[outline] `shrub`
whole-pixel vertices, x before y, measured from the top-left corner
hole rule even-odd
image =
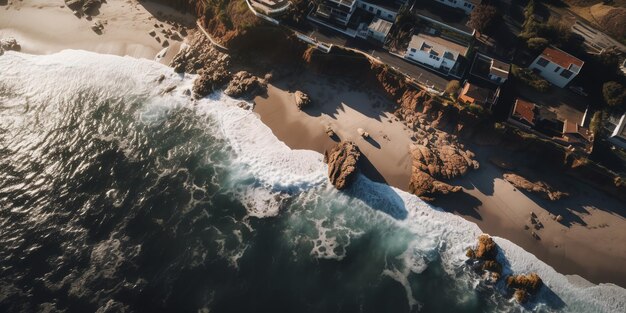
[[[601,129],[602,121],[602,112],[600,111],[596,111],[593,116],[590,122],[589,128],[591,132],[595,135],[597,135],[598,131]]]
[[[460,89],[460,82],[457,80],[452,80],[450,81],[449,81],[445,89],[445,92],[451,95],[456,94]]]
[[[494,21],[498,14],[497,10],[494,6],[481,4],[474,8],[470,15],[470,18],[468,24],[471,27],[475,29],[479,32],[483,31],[491,25]]]
[[[527,43],[528,49],[534,52],[537,52],[542,51],[549,45],[549,41],[547,39],[539,37],[534,37],[529,39],[528,38]]]
[[[515,65],[513,65],[511,69],[511,74],[516,78],[525,84],[541,92],[547,92],[550,88],[550,84],[545,80],[536,74],[531,70],[527,68],[521,68]]]
[[[622,107],[626,104],[626,91],[623,85],[617,82],[610,81],[605,83],[604,84],[602,90],[603,97],[606,103],[613,108]]]

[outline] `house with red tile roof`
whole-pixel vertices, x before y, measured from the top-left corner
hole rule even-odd
[[[512,110],[509,116],[508,121],[512,124],[525,129],[530,129],[535,126],[536,121],[538,113],[538,107],[534,103],[520,99],[518,98],[515,102]]]
[[[577,58],[563,51],[553,47],[547,47],[532,63],[529,67],[530,68],[552,84],[562,88],[578,75],[583,66],[584,62]]]

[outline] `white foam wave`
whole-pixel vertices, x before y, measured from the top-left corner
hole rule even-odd
[[[193,76],[180,76],[167,67],[152,61],[96,54],[80,51],[64,51],[53,55],[43,56],[30,56],[10,51],[0,58],[0,83],[11,88],[28,88],[27,97],[49,96],[45,90],[78,90],[90,86],[107,92],[133,96],[150,96],[149,106],[139,117],[146,121],[158,120],[174,107],[184,105],[193,107],[182,91],[190,86]],[[263,217],[278,214],[278,201],[270,200],[279,192],[305,192],[324,185],[326,181],[326,168],[319,153],[310,151],[290,149],[275,137],[253,112],[237,107],[238,101],[218,93],[209,98],[198,101],[195,108],[199,114],[209,114],[217,120],[223,135],[232,146],[237,156],[235,161],[244,173],[255,180],[254,189],[247,189],[243,194],[251,203],[249,210],[251,216]],[[377,219],[386,219],[413,234],[413,240],[401,258],[407,270],[390,268],[383,273],[401,282],[407,280],[410,273],[421,273],[432,260],[440,259],[446,271],[454,275],[466,260],[464,252],[481,232],[477,226],[455,215],[433,208],[411,194],[359,177],[350,191],[350,195],[367,207],[383,212],[374,214]],[[496,238],[514,272],[537,272],[554,295],[544,290],[535,308],[551,311],[547,298],[557,296],[565,305],[562,310],[578,312],[621,312],[626,306],[626,290],[611,284],[575,284],[546,264],[506,239]],[[337,249],[329,229],[342,225],[340,220],[330,227],[324,226],[321,219],[318,226],[319,245],[315,240],[313,256],[324,257]],[[160,96],[162,86],[177,85],[176,91]],[[406,288],[410,304],[416,304],[410,289]],[[236,265],[244,250],[240,254],[233,256],[231,261]],[[158,84],[157,80],[160,75],[165,75],[165,83]],[[320,253],[322,245],[327,253]]]

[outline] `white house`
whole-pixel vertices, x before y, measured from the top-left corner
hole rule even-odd
[[[357,6],[357,0],[323,0],[318,6],[316,12],[319,15],[343,25],[347,25],[349,21]]]
[[[490,64],[489,75],[489,79],[494,82],[498,84],[504,83],[508,78],[509,73],[510,69],[510,64],[503,62],[493,58],[491,58]]]
[[[581,70],[584,62],[577,58],[561,50],[551,47],[547,47],[533,62],[529,67],[551,83],[561,88],[567,85]]]
[[[458,60],[459,56],[463,56],[467,53],[468,47],[456,43],[445,39],[424,34],[419,34],[412,37],[404,57],[407,59],[428,65],[446,74],[450,71]]]
[[[436,1],[451,7],[460,9],[466,12],[466,14],[470,14],[473,10],[474,8],[480,4],[481,4],[481,0],[434,0]]]
[[[399,9],[409,0],[358,0],[358,7],[368,12],[375,14],[376,16],[391,22],[394,22],[397,16]]]
[[[373,39],[382,43],[384,43],[385,39],[387,36],[392,26],[391,22],[384,20],[380,18],[374,18],[373,22],[368,26],[367,33],[367,37]]]

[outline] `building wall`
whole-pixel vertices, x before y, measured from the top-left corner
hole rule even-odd
[[[489,79],[493,81],[494,83],[501,84],[505,82],[506,80],[506,79],[499,76],[494,75],[490,74],[489,75]]]
[[[436,1],[446,5],[452,7],[460,9],[464,11],[468,14],[472,12],[474,7],[474,6],[470,1],[458,0],[436,0]]]
[[[358,7],[359,7],[366,11],[370,12],[383,19],[392,22],[394,22],[396,18],[397,14],[397,12],[383,8],[374,4],[369,3],[364,1],[358,1]]]
[[[576,77],[577,73],[575,71],[568,79],[560,75],[564,69],[555,63],[549,62],[545,67],[540,65],[537,63],[542,56],[538,56],[532,63],[529,68],[534,70],[539,71],[539,75],[551,83],[557,86],[562,88],[567,85],[570,81]]]
[[[368,36],[371,38],[381,42],[384,43],[385,40],[386,34],[378,32],[372,31],[373,30],[368,30]]]
[[[442,66],[443,58],[439,57],[439,60],[430,57],[430,54],[426,52],[421,50],[411,51],[411,48],[409,47],[405,56],[406,57],[415,61],[426,64],[438,69]]]

